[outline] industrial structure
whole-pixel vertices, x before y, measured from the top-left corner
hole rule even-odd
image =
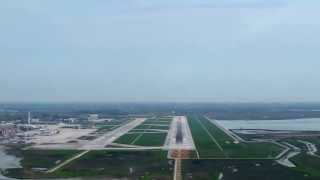
[[[17,129],[15,125],[13,124],[0,124],[0,137],[10,137],[15,136],[16,132],[17,134]]]

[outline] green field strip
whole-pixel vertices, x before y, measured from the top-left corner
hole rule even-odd
[[[156,126],[154,125],[149,128],[150,129],[154,129],[165,130],[169,130],[170,127],[168,126]]]
[[[247,159],[245,158],[251,159],[249,158],[260,159],[272,159],[282,152],[282,148],[277,145],[272,143],[262,142],[260,143],[242,143],[235,145],[225,145],[225,153],[231,158],[242,158]]]
[[[204,124],[206,128],[207,127],[211,134],[215,137],[219,144],[224,144],[233,143],[234,139],[227,134],[222,130],[215,125],[211,122],[205,118],[203,117],[199,117],[199,118],[203,124]]]
[[[130,143],[131,145],[138,141],[143,135],[143,133],[141,133]]]
[[[160,125],[157,120],[151,120],[149,119],[144,122],[116,140],[115,143],[124,144],[136,145],[143,146],[163,146],[164,143],[167,135],[167,132],[163,132],[155,131],[153,130],[169,130],[171,122],[167,124],[161,124]],[[159,124],[159,125],[160,126],[154,125],[155,124]],[[153,133],[148,133],[148,132],[152,132]]]
[[[126,134],[122,136],[115,141],[115,143],[124,144],[130,144],[141,134],[136,133],[138,134]]]
[[[150,129],[155,129],[154,126],[148,125],[141,125],[139,126],[143,128],[142,129],[146,128],[145,129],[139,136],[137,136],[131,144],[135,145],[146,146],[162,146],[164,143],[167,133],[159,133],[155,134],[145,133],[143,132],[146,132]],[[164,128],[166,127],[161,127]]]
[[[293,161],[297,167],[294,169],[296,170],[315,177],[320,177],[320,158],[315,157],[307,154],[306,153],[302,153],[298,155],[292,158],[291,157],[291,161]]]
[[[156,129],[135,129],[128,132],[129,133],[146,133],[150,132],[161,133],[165,133],[167,132],[162,130]]]
[[[133,130],[138,129],[150,129],[151,125],[142,125],[144,124],[140,125],[134,128]]]
[[[158,118],[156,119],[148,119],[141,125],[146,124],[157,124],[170,125],[172,121],[172,119],[166,119]]]
[[[271,158],[275,157],[280,153],[282,152],[283,148],[273,143],[265,142],[248,142],[234,143],[234,141],[232,137],[231,137],[218,127],[204,117],[199,117],[199,121],[203,124],[214,137],[218,144],[220,145],[227,157],[232,158]]]
[[[216,139],[212,134],[211,132],[213,131],[209,131],[207,127],[205,126],[204,125],[200,120],[198,121],[199,123],[205,131],[210,137],[212,140],[218,147],[222,152],[224,151],[220,144],[219,143]]]
[[[140,125],[136,127],[130,131],[126,134],[122,136],[117,140],[116,139],[115,143],[127,144],[143,146],[161,146],[164,144],[167,134],[167,132],[158,132],[151,129],[162,130],[168,130],[170,126],[169,125],[165,126],[162,125],[158,126],[153,125],[150,123],[155,123],[158,121],[151,122],[151,120],[149,119]],[[152,132],[153,133],[148,133],[148,132]]]
[[[162,146],[164,144],[166,137],[167,133],[154,133],[156,134],[144,133],[146,134],[141,134],[143,135],[133,143],[133,145],[146,146]]]
[[[66,174],[72,177],[74,176],[83,178],[88,177],[88,179],[95,177],[99,177],[97,179],[128,179],[128,177],[131,179],[173,179],[172,174],[172,166],[167,162],[169,161],[166,156],[168,152],[164,151],[94,151],[89,153],[81,158],[75,161],[68,166],[64,168],[57,172],[57,174]],[[129,169],[134,169],[134,173],[130,173]]]
[[[169,124],[172,122],[170,121],[149,121],[147,120],[143,123],[146,124],[154,124],[152,123],[161,124]]]
[[[225,157],[223,152],[222,152],[218,146],[212,139],[208,133],[204,130],[197,117],[192,116],[188,118],[189,128],[190,126],[191,131],[197,150],[199,154],[200,158],[223,158]]]
[[[139,129],[143,130],[141,133],[127,133],[125,134],[115,141],[115,143],[125,144],[129,144],[131,145],[133,144],[140,139],[143,135],[143,134],[147,129],[145,131],[143,127],[149,128],[150,126],[150,125],[148,126],[144,125],[140,125],[133,129],[134,130],[138,127],[140,127]]]

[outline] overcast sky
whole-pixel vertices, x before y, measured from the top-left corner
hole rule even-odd
[[[0,102],[59,101],[105,102],[126,101],[162,101],[179,102],[184,101],[215,102],[293,102],[320,101],[320,4],[318,0],[171,0],[19,0],[0,0]]]

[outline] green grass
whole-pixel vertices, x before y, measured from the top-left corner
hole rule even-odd
[[[305,144],[298,141],[300,140],[309,142],[315,144],[318,149],[320,149],[320,137],[293,137],[291,138],[285,139],[285,141],[289,143],[302,149],[302,150],[307,151],[307,148]],[[320,154],[319,150],[316,154],[320,155]]]
[[[147,120],[142,124],[157,124],[170,125],[171,121],[153,121]]]
[[[282,147],[272,143],[243,143],[235,144],[234,139],[212,123],[203,117],[199,116],[193,116],[189,118],[190,126],[194,140],[201,158],[273,158],[283,151]],[[205,130],[206,128],[213,138],[214,138],[216,142],[213,141]],[[223,151],[219,149],[217,144],[219,144]]]
[[[223,173],[223,179],[228,180],[318,180],[318,177],[305,177],[303,172],[298,172],[293,169],[287,168],[276,163],[272,160],[184,160],[182,163],[182,172],[184,180],[216,180],[217,176],[221,173]],[[237,172],[234,171],[236,168]]]
[[[153,130],[148,130],[138,129],[134,129],[128,132],[131,133],[144,133],[149,132],[162,133],[162,132],[161,132]],[[163,134],[164,133],[165,133],[164,131]]]
[[[54,174],[58,177],[102,177],[119,178],[142,179],[151,179],[168,180],[172,179],[172,168],[173,166],[169,164],[169,160],[166,159],[167,151],[100,151],[94,151],[91,152],[62,169]],[[129,172],[131,168],[132,172]]]
[[[154,129],[165,130],[169,130],[170,126],[169,125],[167,126],[163,126],[149,125],[140,125],[133,129],[134,130],[143,130]]]
[[[270,143],[266,143],[263,142],[259,143],[242,143],[235,145],[233,144],[229,146],[227,145],[223,146],[226,154],[231,158],[275,158],[278,154],[282,152],[282,148],[277,145]]]
[[[191,131],[197,150],[201,158],[221,158],[225,157],[224,153],[220,150],[218,146],[214,143],[210,137],[204,130],[200,123],[198,118],[194,117],[188,117],[188,122],[191,129]]]
[[[28,168],[50,168],[56,165],[56,162],[60,161],[61,162],[79,153],[79,151],[71,150],[27,150],[22,152],[23,159],[21,163],[23,167]]]
[[[142,135],[134,144],[134,145],[145,146],[162,146],[164,144],[166,137],[167,134],[165,133],[158,133],[154,134],[148,133],[146,133]]]
[[[140,132],[142,133],[126,134],[124,135],[115,141],[115,143],[124,144],[129,144],[143,146],[161,146],[163,145],[166,138],[167,133],[146,133]]]
[[[126,134],[122,136],[115,141],[115,143],[124,144],[130,144],[141,134],[137,133],[134,133],[136,134]]]
[[[51,167],[56,160],[66,158],[74,154],[68,151],[41,151],[43,152],[35,151],[29,151],[25,152],[21,152],[25,155],[23,162],[24,168],[8,170],[7,176],[19,179],[41,179],[62,178],[79,177],[84,178],[89,177],[93,179],[112,179],[116,178],[137,179],[144,179],[146,178],[164,180],[171,180],[173,172],[172,173],[173,166],[170,160],[167,160],[167,151],[92,151],[80,158],[72,162],[61,169],[53,173],[38,172],[28,169],[32,167]],[[133,172],[129,172],[131,168]]]
[[[315,157],[308,155],[304,153],[302,153],[296,156],[291,159],[295,164],[297,167],[295,168],[296,170],[304,173],[311,177],[318,177],[320,180],[320,158]]]
[[[147,124],[155,124],[168,125],[169,127],[170,123],[171,125],[172,119],[167,119],[157,118],[155,119],[148,119],[143,123],[142,124],[142,125]]]
[[[297,167],[295,168],[294,169],[305,174],[306,175],[312,177],[316,177],[320,179],[320,158],[312,156],[307,154],[308,149],[304,143],[299,142],[299,140],[310,142],[318,146],[320,145],[320,138],[318,137],[291,137],[293,138],[288,138],[283,141],[285,141],[293,145],[302,149],[302,153],[290,159]]]
[[[22,158],[21,164],[23,168],[10,169],[8,172],[7,176],[16,178],[20,179],[26,177],[33,178],[41,175],[41,173],[37,172],[35,172],[31,169],[36,168],[44,168],[49,169],[66,160],[79,153],[79,151],[71,150],[27,150],[23,151],[23,150],[19,152],[18,156]]]
[[[155,125],[152,126],[148,129],[156,129],[165,130],[169,130],[170,126],[153,126]]]
[[[152,120],[154,119],[148,119],[147,121],[131,130],[130,133],[135,132],[134,134],[125,134],[115,141],[115,143],[128,144],[143,146],[162,146],[164,143],[167,133],[144,133],[147,132],[154,132],[149,130],[150,129],[168,130],[170,125],[166,126],[154,126],[149,124],[153,124],[153,123],[149,121],[155,121],[158,119]]]

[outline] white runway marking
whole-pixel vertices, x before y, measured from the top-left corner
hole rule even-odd
[[[164,147],[164,149],[173,150],[171,149],[190,150],[194,150],[196,149],[188,123],[187,118],[184,116],[175,116],[171,124],[166,140]],[[178,126],[182,127],[181,128],[182,141],[180,142],[177,141],[177,138]]]

